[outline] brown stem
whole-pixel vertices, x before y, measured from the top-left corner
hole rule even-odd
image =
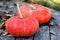
[[[29,5],[33,8],[35,9],[37,8],[33,5]]]
[[[17,2],[17,7],[20,14],[20,18],[23,18],[21,11],[20,12],[19,4]]]

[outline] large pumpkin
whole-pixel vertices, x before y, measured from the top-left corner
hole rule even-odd
[[[20,18],[16,16],[14,16],[10,18],[5,22],[6,29],[8,32],[14,36],[18,37],[23,36],[31,36],[35,34],[37,32],[39,28],[39,24],[37,20],[35,18],[31,17]]]
[[[52,15],[50,10],[48,10],[50,9],[41,5],[35,4],[28,4],[30,5],[22,6],[21,5],[20,9],[22,13],[23,17],[31,16],[36,18],[40,24],[46,23],[50,20]],[[17,11],[16,15],[17,13],[17,16],[19,16],[19,12]]]

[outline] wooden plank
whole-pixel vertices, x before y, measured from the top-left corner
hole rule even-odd
[[[59,30],[60,32],[60,27],[57,26],[59,25],[54,25],[56,26],[50,26],[50,30],[55,32],[56,34],[57,35],[52,35],[51,33],[51,40],[60,40],[60,34]],[[58,21],[55,22],[60,23]],[[57,20],[59,20],[58,18]]]
[[[58,34],[57,31],[59,31],[57,30],[57,26],[50,26],[50,31],[53,31],[54,33],[50,34],[51,35],[51,40],[58,40],[58,36],[57,35]],[[52,34],[56,33],[55,35]],[[51,32],[50,32],[51,33]]]
[[[60,22],[60,12],[53,10],[53,13],[52,11],[54,19],[52,20],[51,20],[54,24],[54,26],[50,26],[50,31],[52,31],[57,34],[55,35],[51,34],[51,40],[60,40],[60,34],[59,30],[60,32],[60,27],[58,25]],[[54,15],[54,13],[55,13],[55,14]]]
[[[19,2],[19,4],[23,6],[29,4],[24,2],[23,2],[20,0],[16,1],[8,2],[6,2],[6,7],[7,9],[6,10],[10,11],[12,15],[15,15],[18,9],[17,8],[14,4]],[[7,6],[15,6],[12,8],[7,8]]]
[[[16,14],[17,8],[18,7],[14,6],[14,3],[15,2],[6,2],[6,10],[11,11],[9,12],[13,15]],[[9,8],[7,7],[9,6],[13,6],[13,7]]]
[[[33,36],[29,37],[21,37],[15,39],[17,40],[33,40]]]
[[[41,26],[39,30],[35,35],[34,40],[50,40],[49,31],[49,26]]]
[[[0,40],[14,40],[16,39],[12,36],[0,36]]]
[[[56,35],[51,34],[51,40],[60,40],[60,27],[58,26],[51,26],[50,29],[50,31],[52,31],[56,33]]]
[[[58,26],[58,29],[57,34],[58,32],[57,36],[58,34],[58,40],[60,40],[60,26]]]
[[[4,30],[0,29],[0,37],[1,35],[3,31]]]
[[[15,5],[13,8],[7,9],[5,10],[11,11],[9,12],[13,15],[15,15],[17,11],[17,7]]]

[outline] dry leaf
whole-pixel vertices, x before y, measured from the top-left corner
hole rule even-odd
[[[5,16],[1,16],[2,20],[4,18],[5,20],[6,17]]]
[[[10,34],[8,35],[6,36],[14,36]]]
[[[6,6],[9,8],[13,8],[15,6],[10,5],[12,6]]]
[[[60,26],[60,23],[58,23],[58,26]]]
[[[14,15],[9,14],[5,14],[6,16],[10,16],[10,17]]]
[[[48,23],[51,25],[54,25],[54,23],[52,22]]]
[[[8,34],[8,32],[7,31],[3,31],[2,35],[4,36]]]
[[[0,10],[0,12],[4,12],[8,14],[9,13],[11,13],[9,11],[5,10]]]
[[[4,23],[3,21],[1,24],[0,22],[0,29],[3,27]]]
[[[1,18],[3,21],[7,19],[6,18],[5,16],[1,16]]]
[[[50,31],[51,34],[56,35],[56,32],[52,31]]]
[[[8,20],[6,18],[2,18],[3,21]]]

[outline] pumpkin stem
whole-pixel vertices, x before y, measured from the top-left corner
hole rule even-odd
[[[18,10],[20,14],[20,18],[23,18],[21,11],[19,7],[19,6],[18,2],[16,5],[17,5]]]
[[[31,9],[35,9],[37,8],[33,5],[29,5],[33,8]]]

